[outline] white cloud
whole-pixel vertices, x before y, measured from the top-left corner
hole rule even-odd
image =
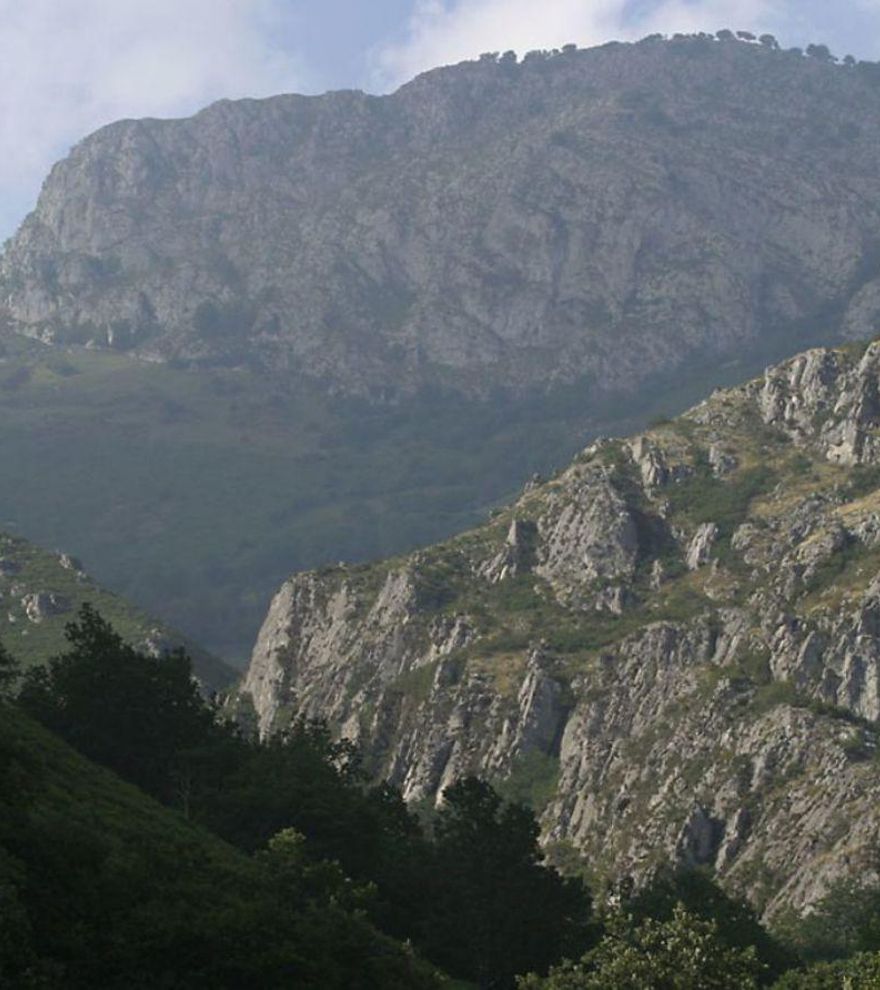
[[[665,33],[705,31],[713,32],[721,28],[749,30],[756,33],[771,32],[782,22],[784,4],[778,0],[679,0],[668,0],[659,5],[650,16],[635,22],[635,32],[631,31],[636,37],[656,31]]]
[[[388,89],[433,66],[473,58],[482,52],[512,49],[523,55],[528,49],[555,48],[572,41],[585,48],[611,39],[630,40],[658,31],[664,33],[717,30],[722,27],[762,31],[776,28],[782,0],[657,0],[653,3],[634,5],[629,0],[455,0],[418,0],[403,41],[383,48],[376,54],[376,84]]]
[[[433,66],[453,63],[474,57],[482,52],[512,49],[520,53],[537,48],[554,48],[573,41],[585,46],[606,40],[618,30],[624,0],[546,0],[539,2],[532,0],[419,0],[411,17],[406,37],[401,43],[386,47],[378,53],[377,68],[380,84],[398,84]]]
[[[220,97],[259,96],[304,87],[304,68],[271,40],[290,26],[290,5],[281,0],[0,0],[0,187],[0,240],[31,205],[40,183],[52,162],[84,135],[115,118],[140,116],[172,116],[189,113]]]

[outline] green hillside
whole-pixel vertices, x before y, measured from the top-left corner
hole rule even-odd
[[[436,987],[428,970],[375,930],[339,896],[277,851],[251,860],[85,759],[9,705],[2,707],[0,722],[0,984],[5,987],[88,988],[313,987]]]
[[[65,554],[49,552],[19,537],[0,531],[0,640],[26,670],[63,650],[65,642],[65,627],[82,604],[89,603],[108,619],[126,640],[146,650],[160,651],[182,645],[192,658],[195,674],[207,690],[218,690],[228,685],[236,674],[229,666],[120,597],[102,587],[83,571],[78,560]]]
[[[372,407],[332,397],[300,382],[285,384],[247,371],[223,369],[191,371],[83,349],[58,352],[12,337],[0,366],[0,455],[5,481],[0,507],[0,528],[73,554],[104,585],[219,655],[243,662],[250,650],[272,593],[290,572],[344,560],[359,561],[405,551],[472,526],[534,472],[546,473],[565,461],[595,433],[632,427],[658,413],[682,408],[712,385],[740,379],[753,369],[736,364],[717,371],[710,382],[697,372],[627,405],[627,416],[612,421],[610,408],[591,408],[589,389],[565,389],[554,398],[486,403],[432,399],[397,407]],[[101,609],[123,631],[127,621],[102,604]]]

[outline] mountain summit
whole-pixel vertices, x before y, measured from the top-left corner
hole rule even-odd
[[[880,89],[875,65],[839,65],[762,45],[700,36],[530,54],[520,62],[510,54],[428,72],[387,97],[348,92],[217,103],[188,120],[123,120],[90,136],[51,171],[36,209],[9,244],[0,265],[2,319],[11,330],[57,343],[86,343],[184,363],[262,366],[316,379],[336,392],[383,400],[438,388],[482,397],[502,390],[516,395],[565,383],[581,383],[589,393],[632,392],[646,381],[748,355],[768,361],[817,343],[870,335],[880,312]]]

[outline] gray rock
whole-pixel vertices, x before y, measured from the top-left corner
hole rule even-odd
[[[718,534],[718,526],[714,523],[704,523],[699,526],[688,547],[686,555],[686,564],[690,570],[695,570],[709,562],[712,550]]]
[[[84,569],[82,564],[79,559],[65,552],[60,552],[58,555],[58,559],[61,566],[67,570],[70,570],[80,574],[84,573]]]
[[[45,619],[71,611],[71,601],[64,596],[51,592],[35,592],[24,596],[21,600],[21,605],[28,620],[33,623],[42,623]]]
[[[497,582],[530,570],[535,563],[535,546],[537,538],[537,527],[533,521],[514,519],[511,523],[505,544],[501,551],[496,555],[482,568],[483,572],[490,581]]]
[[[502,778],[536,756],[558,770],[553,797],[540,816],[545,839],[570,841],[612,885],[622,878],[644,883],[658,859],[706,866],[768,916],[789,907],[806,911],[837,878],[869,871],[880,833],[880,787],[870,759],[878,741],[869,724],[880,719],[880,579],[877,574],[880,491],[849,488],[869,476],[845,463],[872,464],[875,414],[865,398],[880,379],[879,347],[864,353],[814,351],[769,370],[760,380],[713,396],[675,424],[631,441],[597,441],[552,481],[530,489],[482,528],[392,563],[295,575],[276,596],[259,637],[243,687],[265,734],[281,730],[295,714],[320,715],[362,747],[371,771],[398,783],[408,800],[441,801],[443,788],[467,772]],[[716,452],[710,489],[734,526],[729,553],[713,557],[719,526],[694,523],[686,482],[713,448]],[[766,486],[737,502],[718,486],[739,487],[755,465],[768,467]],[[839,437],[856,436],[867,430],[841,459]],[[528,584],[509,579],[528,573]]]
[[[38,204],[0,260],[1,316],[13,330],[53,343],[129,350],[147,359],[255,365],[305,374],[340,391],[382,401],[432,386],[483,396],[500,387],[518,393],[587,380],[594,395],[635,394],[649,382],[671,381],[688,362],[701,375],[728,361],[764,354],[763,329],[772,325],[794,351],[832,305],[844,308],[843,324],[815,331],[826,341],[870,334],[877,322],[880,281],[866,275],[880,215],[874,83],[865,74],[752,46],[693,39],[598,48],[511,63],[482,60],[428,72],[384,98],[349,92],[217,103],[187,120],[127,120],[105,127],[76,146],[47,178]],[[840,437],[840,457],[849,457],[854,438]]]

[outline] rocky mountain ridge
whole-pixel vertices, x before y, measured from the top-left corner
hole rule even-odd
[[[7,329],[61,344],[72,342],[131,351],[151,360],[253,366],[318,380],[334,391],[386,401],[436,388],[485,397],[500,389],[520,395],[578,382],[588,396],[633,392],[651,376],[669,379],[688,365],[706,371],[745,352],[768,361],[814,344],[871,334],[880,313],[878,239],[879,88],[873,64],[840,65],[764,46],[700,36],[543,53],[493,56],[424,74],[388,97],[347,92],[218,103],[187,120],[120,121],[85,139],[50,173],[36,209],[9,244],[0,262],[0,314]]]
[[[241,692],[241,705],[265,734],[280,730],[297,713],[324,717],[362,747],[373,770],[400,785],[409,800],[434,802],[448,783],[469,771],[487,775],[533,801],[541,813],[548,849],[557,861],[583,864],[593,878],[643,877],[662,860],[710,866],[729,887],[745,892],[768,917],[788,906],[805,910],[840,876],[874,877],[880,830],[876,760],[880,688],[880,343],[835,350],[813,349],[628,440],[598,440],[552,481],[530,483],[519,499],[478,529],[417,553],[366,566],[343,566],[296,575],[279,590],[263,627]]]

